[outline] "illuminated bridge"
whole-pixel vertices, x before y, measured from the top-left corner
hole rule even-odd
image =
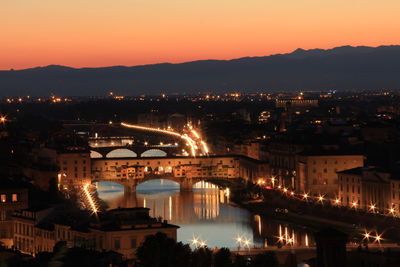
[[[143,157],[138,158],[132,157],[110,158],[94,158],[91,160],[92,164],[92,182],[108,181],[118,183],[124,185],[126,191],[135,191],[137,185],[150,180],[157,179],[167,179],[179,183],[182,190],[191,190],[194,184],[200,181],[207,181],[216,184],[227,185],[240,180],[249,180],[254,181],[259,178],[267,176],[267,164],[247,157],[235,155],[225,155],[227,156],[191,157],[151,157],[147,158]]]

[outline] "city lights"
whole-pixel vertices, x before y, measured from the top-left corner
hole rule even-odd
[[[186,145],[190,147],[191,154],[194,158],[196,156],[196,152],[199,148],[203,148],[202,149],[203,154],[207,155],[209,154],[209,150],[207,145],[201,138],[197,131],[193,130],[191,125],[187,126],[191,129],[191,133],[195,136],[196,141],[186,134],[182,134],[175,132],[171,130],[167,130],[159,129],[148,127],[137,125],[129,124],[122,122],[121,121],[121,125],[125,127],[141,130],[160,133],[169,135],[177,137],[182,139],[185,141]]]
[[[395,210],[392,206],[390,209],[388,209],[390,215],[394,215],[395,214]]]
[[[95,214],[97,214],[98,210],[95,202],[92,197],[90,191],[89,193],[89,188],[90,184],[88,183],[86,183],[83,187],[83,191],[85,195],[86,199],[86,200],[89,204],[91,211]]]
[[[376,205],[375,204],[371,204],[369,207],[369,209],[371,212],[375,212],[376,208]]]
[[[0,123],[4,123],[3,124],[7,122],[7,120],[6,116],[0,116]]]

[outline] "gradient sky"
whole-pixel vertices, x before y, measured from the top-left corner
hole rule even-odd
[[[400,0],[0,0],[0,69],[16,69],[53,64],[81,67],[87,66],[92,67],[116,65],[133,65],[166,62],[180,62],[201,59],[227,59],[248,56],[258,56],[290,52],[299,47],[306,49],[315,48],[328,48],[344,45],[364,45],[373,46],[395,44],[400,44]]]

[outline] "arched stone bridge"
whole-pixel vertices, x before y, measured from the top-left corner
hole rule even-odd
[[[179,183],[182,190],[190,190],[194,184],[200,181],[208,181],[214,184],[226,186],[242,179],[246,181],[254,181],[260,177],[265,177],[268,172],[266,163],[238,155],[226,155],[224,156],[211,156],[207,157],[203,156],[194,158],[188,157],[173,157],[111,158],[93,158],[91,161],[91,176],[93,182],[107,181],[114,182],[124,185],[127,190],[134,191],[137,185],[146,181],[154,179],[167,179]]]
[[[135,192],[138,185],[150,180],[163,179],[172,181],[178,183],[180,187],[180,190],[185,191],[191,191],[196,183],[203,181],[212,183],[212,184],[223,187],[228,187],[233,184],[238,182],[242,179],[234,178],[206,178],[196,177],[192,178],[182,177],[175,177],[171,175],[149,175],[143,178],[131,179],[133,178],[94,178],[91,183],[98,182],[104,182],[104,181],[117,183],[123,185],[126,192]]]
[[[121,157],[119,156],[109,156],[113,153],[117,154],[120,152],[125,153],[129,153],[131,157],[151,157],[146,155],[147,152],[153,152],[151,151],[160,152],[164,152],[166,157],[172,157],[177,155],[180,151],[179,147],[175,146],[141,146],[133,145],[135,146],[126,145],[128,146],[123,146],[101,147],[91,147],[92,157],[99,158]]]

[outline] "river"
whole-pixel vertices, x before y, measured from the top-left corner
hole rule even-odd
[[[279,244],[304,247],[314,245],[312,235],[303,227],[273,220],[249,212],[232,204],[229,199],[229,190],[222,190],[212,184],[201,182],[194,185],[192,192],[180,191],[178,184],[168,180],[160,179],[149,181],[139,185],[135,193],[124,193],[124,187],[115,183],[103,182],[97,183],[97,190],[100,198],[106,202],[110,209],[121,207],[145,207],[150,208],[150,215],[154,217],[161,217],[176,225],[180,226],[177,238],[184,243],[190,243],[193,238],[204,241],[209,248],[220,247],[227,247],[231,249],[245,249],[249,247],[275,247]],[[242,238],[239,243],[237,237]]]

